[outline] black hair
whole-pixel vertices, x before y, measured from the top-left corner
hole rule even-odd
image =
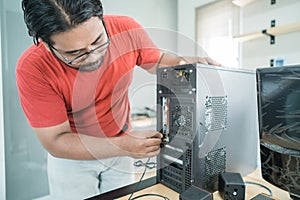
[[[33,37],[33,40],[36,45],[39,43],[38,39],[41,38],[45,43],[49,44],[53,44],[50,37],[55,34],[67,31],[86,21],[95,15],[101,19],[103,18],[103,9],[102,4],[100,0],[22,0],[22,7],[24,15],[24,20],[26,24],[28,31],[29,35]]]

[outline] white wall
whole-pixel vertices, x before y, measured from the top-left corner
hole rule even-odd
[[[2,81],[0,81],[0,199],[6,199],[5,195],[6,191],[5,186],[5,158],[4,147],[5,149],[4,142],[4,123],[3,119],[4,115],[3,110],[3,94],[2,87],[3,89]],[[0,80],[2,80],[2,48],[1,44],[2,35],[0,34]],[[0,16],[0,33],[3,33],[2,32],[2,13]]]
[[[270,45],[270,40],[267,36],[257,40],[249,41],[242,43],[242,56],[241,63],[243,68],[252,68],[269,66],[270,62],[270,59],[285,59],[285,65],[295,64],[300,63],[300,32],[286,34],[275,37],[275,44]],[[300,0],[285,0],[277,1],[275,5],[271,5],[269,0],[260,0],[242,8],[242,33],[249,33],[259,31],[270,27],[271,20],[276,19],[276,26],[284,25],[300,21]]]
[[[267,38],[241,43],[240,66],[243,68],[254,68],[262,66],[268,66],[270,59],[276,59],[281,58],[285,59],[285,65],[300,63],[300,51],[299,47],[300,43],[299,36],[300,38],[300,32],[292,33],[276,37],[276,45],[269,45],[269,39]],[[241,13],[241,34],[261,30],[270,27],[270,22],[272,19],[276,19],[276,26],[299,21],[300,17],[300,0],[280,0],[274,5],[270,7],[270,0],[258,0],[242,8]],[[195,20],[196,16],[196,8],[220,0],[178,0],[178,31],[183,34],[196,41],[196,24]],[[178,48],[180,49],[184,49],[185,43],[179,41]],[[194,49],[190,49],[190,55],[196,50]]]
[[[203,6],[207,4],[212,3],[219,0],[178,0],[178,32],[193,41],[196,41],[196,8]],[[185,50],[184,54],[191,55],[195,54],[196,49],[186,49],[185,40],[179,40],[178,49],[185,49]]]
[[[102,0],[103,5],[104,9],[104,14],[128,15],[134,18],[139,22],[145,27],[159,27],[167,29],[176,29],[177,23],[177,1],[175,0],[125,0],[127,1],[121,0]]]

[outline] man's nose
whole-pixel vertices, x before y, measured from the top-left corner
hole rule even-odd
[[[90,45],[86,48],[86,52],[90,52],[93,51],[94,48]]]

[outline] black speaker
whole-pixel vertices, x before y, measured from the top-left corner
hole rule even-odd
[[[232,173],[227,172],[223,173],[220,173],[219,178],[219,192],[221,196],[224,200],[233,200],[231,199],[238,200],[244,200],[245,198],[245,185],[240,173]]]

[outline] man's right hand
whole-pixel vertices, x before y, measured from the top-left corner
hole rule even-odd
[[[126,135],[115,138],[112,139],[112,143],[116,145],[120,150],[121,151],[125,151],[123,152],[125,156],[129,156],[135,158],[141,158],[152,157],[158,155],[160,151],[160,146],[161,142],[162,134],[156,131],[150,130],[145,130],[141,131],[132,131],[130,132]]]

